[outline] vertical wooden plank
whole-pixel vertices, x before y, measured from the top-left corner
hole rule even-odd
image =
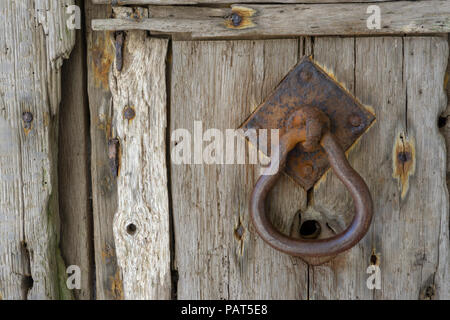
[[[90,0],[85,2],[86,23],[87,61],[88,90],[90,117],[92,199],[93,215],[96,286],[96,299],[123,299],[123,289],[121,275],[118,267],[113,232],[113,219],[117,206],[117,197],[116,174],[110,166],[108,155],[108,144],[111,139],[112,105],[108,76],[114,60],[114,49],[111,42],[114,36],[108,32],[93,32],[90,26],[93,17],[108,17],[111,13],[111,8],[107,6],[93,5]]]
[[[441,115],[438,120],[438,126],[445,139],[446,144],[447,156],[447,173],[446,177],[447,181],[447,188],[450,188],[450,152],[448,151],[450,147],[450,100],[450,54],[449,54],[446,73],[444,80],[444,86],[446,91],[447,97],[447,107],[445,111]],[[450,34],[447,35],[448,39],[449,46],[450,48]]]
[[[407,91],[406,130],[408,142],[415,146],[416,163],[415,170],[410,178],[408,194],[403,199],[400,215],[404,218],[396,231],[405,236],[400,246],[391,239],[387,241],[398,256],[385,268],[385,272],[393,278],[385,278],[396,286],[397,291],[381,291],[380,298],[393,298],[400,297],[428,299],[441,299],[445,300],[450,298],[449,216],[448,193],[446,186],[446,157],[445,142],[438,130],[437,119],[446,107],[446,97],[443,86],[448,56],[448,46],[447,39],[440,37],[405,37],[404,42],[404,75]],[[396,261],[401,262],[403,277],[395,277],[394,266]]]
[[[73,291],[76,299],[88,300],[93,298],[92,286],[94,278],[93,276],[92,215],[89,191],[90,191],[90,172],[88,157],[89,128],[87,95],[86,90],[86,71],[84,29],[76,31],[76,44],[71,54],[70,59],[65,62],[62,69],[62,95],[60,115],[58,166],[60,216],[61,220],[61,250],[63,258],[67,265],[77,265],[81,271],[81,289]],[[82,1],[76,1],[77,5],[82,5]]]
[[[5,299],[62,299],[72,297],[65,284],[65,267],[59,251],[59,223],[57,175],[57,148],[58,110],[60,99],[60,69],[63,59],[68,57],[74,43],[74,32],[66,29],[66,8],[72,1],[24,1],[1,1],[0,6],[0,36],[2,47],[0,54],[0,65],[2,70],[0,78],[0,184],[0,298]]]
[[[290,257],[272,249],[257,236],[250,222],[248,210],[249,195],[258,176],[256,165],[187,164],[179,165],[172,163],[171,167],[176,265],[179,274],[178,299],[307,299],[307,266],[298,259]],[[220,130],[225,136],[225,129],[236,129],[256,108],[298,60],[298,39],[288,40],[252,41],[218,41],[190,42],[174,41],[173,46],[173,64],[171,98],[171,130],[187,129],[194,140],[194,121],[202,121],[203,131],[212,128]],[[289,234],[296,212],[306,204],[305,191],[288,178],[284,176],[273,191],[269,202],[271,215],[276,227]],[[181,141],[171,141],[171,149]],[[193,146],[193,141],[185,141],[188,146]]]
[[[169,40],[164,39],[148,38],[145,32],[126,32],[123,50],[123,67],[121,71],[114,67],[109,81],[113,99],[113,127],[120,146],[120,160],[118,172],[118,206],[114,221],[114,231],[118,262],[123,276],[124,294],[125,299],[169,299],[171,294],[170,243],[168,186],[166,160],[166,95],[165,62]]]
[[[365,287],[367,262],[370,255],[370,249],[366,249],[366,241],[370,237],[366,236],[361,243],[349,251],[338,256],[330,262],[320,266],[311,267],[310,274],[310,299],[367,299],[371,297],[371,293]],[[342,184],[332,172],[328,171],[325,177],[313,189],[313,200],[311,204],[314,211],[319,213],[321,230],[336,233],[343,231],[346,224],[350,222],[353,216],[353,210],[352,201],[348,193]],[[354,95],[355,85],[355,38],[315,38],[314,47],[314,59],[328,71],[334,74],[337,80],[350,92]],[[369,172],[371,167],[362,161],[359,152],[355,155],[355,148],[361,145],[361,142],[356,144],[349,157],[350,162],[361,175],[365,178],[364,172]],[[359,168],[353,159],[361,161],[361,165]],[[361,140],[367,139],[366,133]],[[320,235],[325,238],[331,235]],[[379,55],[386,54],[383,50]]]
[[[323,266],[313,268],[311,287],[312,298],[363,299],[410,299],[425,298],[427,292],[432,292],[432,298],[448,296],[448,257],[448,215],[447,192],[445,186],[445,168],[442,161],[445,157],[442,139],[437,133],[436,119],[444,107],[442,91],[443,76],[447,57],[447,45],[439,38],[390,38],[356,38],[354,49],[351,43],[345,45],[348,51],[354,51],[354,77],[351,73],[351,64],[345,68],[348,72],[335,71],[336,77],[348,87],[354,81],[353,90],[362,103],[372,107],[378,120],[349,152],[349,161],[366,181],[374,199],[374,220],[370,232],[357,246]],[[327,216],[328,224],[338,233],[350,222],[353,215],[352,201],[333,173],[329,172],[323,182],[315,187],[314,194],[314,205]],[[341,48],[333,55],[319,54],[319,46],[329,47],[345,39],[316,39],[314,54],[316,59],[332,70],[338,70],[344,60],[351,61],[350,54],[344,54],[345,48]],[[371,264],[379,265],[382,282],[380,290],[370,290],[367,286],[367,267]]]

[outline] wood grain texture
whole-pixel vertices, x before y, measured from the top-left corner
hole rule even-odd
[[[447,69],[444,81],[444,84],[447,95],[447,107],[445,111],[441,115],[438,120],[438,124],[441,132],[445,139],[446,143],[446,149],[449,150],[450,146],[450,101],[450,54],[448,59]],[[447,186],[449,189],[450,185],[450,152],[447,152]],[[449,45],[450,47],[450,34],[448,34]]]
[[[445,0],[432,0],[428,1],[408,1],[382,2],[378,3],[381,14],[381,24],[380,29],[368,29],[367,20],[371,14],[367,13],[368,5],[363,3],[331,4],[256,5],[242,4],[233,5],[232,8],[202,8],[203,16],[191,13],[196,11],[197,7],[171,7],[172,12],[170,16],[166,17],[133,18],[97,19],[92,22],[93,30],[123,30],[138,29],[167,34],[180,33],[189,33],[192,38],[251,37],[265,37],[307,35],[375,35],[398,34],[433,34],[450,32],[450,2]],[[241,22],[233,26],[231,19],[233,13],[241,16]]]
[[[145,32],[127,32],[124,49],[123,68],[120,72],[113,67],[110,79],[110,84],[113,100],[113,124],[116,138],[120,141],[120,166],[117,180],[118,190],[118,206],[113,225],[118,262],[122,273],[125,299],[169,299],[171,294],[170,243],[168,186],[166,160],[166,129],[167,125],[165,63],[168,41],[164,39],[148,38]]]
[[[318,38],[314,45],[314,59],[336,73],[336,77],[365,104],[372,107],[378,120],[349,152],[350,163],[363,176],[371,191],[375,207],[373,224],[369,233],[357,246],[324,265],[312,268],[310,285],[311,299],[449,299],[448,274],[449,257],[448,218],[448,197],[445,181],[445,148],[443,140],[438,131],[436,120],[445,107],[445,98],[442,85],[447,61],[448,49],[446,40],[439,37],[420,38],[416,37],[394,38]],[[349,222],[353,214],[352,201],[333,173],[329,172],[324,180],[314,190],[314,208],[322,213],[333,230],[339,233]],[[380,267],[382,281],[380,290],[369,290],[366,285],[367,268],[372,263]],[[408,170],[408,185],[395,178],[396,166],[403,159],[400,170]],[[342,69],[343,61],[347,61],[346,67]]]
[[[176,267],[179,275],[178,299],[307,299],[307,265],[298,259],[290,257],[272,249],[259,238],[249,220],[248,207],[249,197],[259,171],[255,165],[178,165],[171,163],[171,185],[173,204]],[[194,121],[202,121],[203,129],[217,128],[225,134],[225,129],[237,129],[296,63],[299,57],[299,41],[294,40],[173,42],[173,63],[171,97],[171,130],[186,129],[193,135]],[[268,202],[272,218],[276,226],[285,233],[290,233],[291,226],[297,211],[306,205],[306,194],[304,190],[284,175],[271,194]],[[180,141],[171,141],[172,148]]]
[[[73,3],[72,1],[55,1],[24,1],[1,1],[0,6],[0,42],[2,46],[0,53],[0,65],[2,70],[0,80],[0,271],[0,298],[5,299],[62,299],[71,298],[71,294],[67,289],[65,281],[66,271],[59,249],[59,223],[57,173],[57,141],[59,104],[61,95],[60,84],[60,69],[64,58],[68,57],[74,44],[75,34],[66,27],[66,6]],[[23,112],[29,112],[24,118]]]
[[[91,0],[97,4],[103,4],[134,5],[144,5],[148,4],[161,5],[170,5],[175,4],[179,5],[198,4],[231,4],[236,3],[236,1],[228,0],[121,0],[117,1],[113,0]],[[312,3],[319,2],[316,0],[246,0],[245,3],[272,3],[270,4],[279,3],[286,3],[284,4],[293,3]],[[363,2],[373,2],[396,1],[400,0],[321,0],[320,3],[340,3]]]
[[[439,299],[446,300],[450,299],[449,210],[445,173],[446,167],[446,153],[444,139],[439,133],[436,122],[438,117],[446,107],[447,98],[445,94],[443,85],[449,50],[447,40],[443,38],[404,38],[404,68],[407,92],[406,128],[408,139],[415,141],[416,167],[416,173],[410,180],[409,197],[401,210],[408,222],[402,226],[405,234],[417,234],[410,243],[402,245],[402,253],[411,266],[411,271],[407,279],[416,283],[410,297],[425,299]],[[383,298],[393,296],[389,288],[378,297]],[[398,287],[395,293],[399,295],[405,295],[397,278]],[[392,264],[387,272],[395,270]]]
[[[65,62],[62,68],[62,96],[60,112],[58,155],[59,200],[61,223],[61,253],[67,265],[77,265],[81,271],[81,289],[73,291],[75,299],[88,300],[93,298],[92,286],[94,279],[93,271],[92,220],[92,214],[90,196],[90,173],[88,148],[89,136],[89,130],[88,107],[86,85],[86,69],[84,37],[84,29],[76,31],[76,44],[71,54],[70,59]],[[76,5],[81,5],[79,0]]]
[[[96,278],[96,298],[102,300],[123,299],[123,288],[121,275],[118,267],[113,232],[113,220],[117,207],[117,193],[116,176],[110,168],[108,154],[108,144],[112,136],[111,126],[112,120],[112,100],[109,85],[109,73],[113,64],[115,52],[112,43],[113,35],[109,32],[92,32],[90,20],[94,17],[108,17],[111,13],[111,8],[107,6],[95,6],[89,1],[85,1],[86,23],[87,65],[89,106],[90,112],[91,167],[92,189],[92,199],[94,227],[95,270]]]

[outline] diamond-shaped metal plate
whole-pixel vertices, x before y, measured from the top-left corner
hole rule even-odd
[[[376,118],[368,111],[350,94],[321,68],[308,57],[304,57],[288,74],[270,95],[244,123],[241,127],[245,131],[249,129],[280,129],[280,137],[286,132],[285,123],[293,112],[305,106],[314,106],[326,113],[330,119],[332,132],[340,143],[344,150],[348,149],[365,131]],[[323,149],[313,152],[305,152],[299,143],[289,155],[285,169],[286,173],[307,190],[313,186],[327,170],[329,166],[327,157]],[[270,141],[264,141],[261,136],[260,144],[268,146],[267,156],[270,156]],[[253,145],[259,145],[251,135],[247,137]]]

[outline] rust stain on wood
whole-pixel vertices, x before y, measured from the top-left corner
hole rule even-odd
[[[239,242],[239,253],[242,257],[243,256],[244,250],[244,240],[246,231],[242,223],[241,217],[239,217],[238,225],[237,226],[234,231],[234,235],[235,239]]]
[[[110,139],[112,134],[112,119],[111,117],[104,114],[100,114],[97,118],[95,122],[96,122],[97,129],[98,129],[104,132],[105,136],[106,139]]]
[[[115,53],[110,42],[106,40],[111,38],[110,32],[106,32],[105,37],[101,37],[95,44],[92,49],[92,65],[93,75],[95,82],[95,86],[98,88],[102,88],[109,91],[109,73],[111,65],[114,60]]]
[[[122,300],[124,299],[123,286],[122,281],[120,276],[120,272],[118,269],[114,277],[110,277],[111,279],[111,291],[116,300]]]
[[[409,187],[409,177],[415,173],[415,151],[414,140],[412,137],[408,137],[403,132],[398,135],[394,144],[393,153],[393,177],[397,179],[401,193],[401,198],[404,199],[408,191]]]
[[[448,86],[450,76],[450,72],[448,69],[446,73],[445,72],[444,81],[444,88],[447,88]]]
[[[119,139],[115,138],[114,139],[110,139],[108,142],[108,156],[110,168],[112,173],[113,177],[117,177],[119,175],[120,167],[120,144]]]
[[[232,9],[232,14],[225,20],[225,24],[227,28],[239,30],[242,29],[246,29],[250,28],[255,27],[255,23],[253,22],[253,18],[256,12],[254,9],[240,6],[233,6]]]

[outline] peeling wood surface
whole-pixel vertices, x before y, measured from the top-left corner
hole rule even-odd
[[[86,30],[88,91],[90,114],[91,165],[94,241],[96,286],[96,299],[123,299],[123,288],[121,275],[118,266],[113,231],[113,220],[117,205],[117,187],[116,183],[117,173],[110,168],[109,146],[113,140],[111,126],[113,113],[112,106],[112,99],[109,86],[109,74],[114,61],[115,52],[112,42],[113,35],[109,32],[92,32],[90,22],[93,17],[108,17],[111,13],[111,9],[107,6],[95,6],[89,1],[85,2],[86,21],[87,25]]]
[[[314,44],[314,59],[334,72],[337,78],[365,104],[374,110],[378,120],[349,153],[350,164],[363,176],[369,187],[374,201],[374,220],[368,235],[355,247],[323,266],[311,267],[310,276],[311,299],[449,299],[449,238],[448,231],[449,219],[448,196],[445,180],[445,148],[443,140],[438,131],[436,120],[445,107],[445,97],[442,85],[447,62],[448,48],[446,39],[439,37],[392,37],[388,38],[317,38]],[[315,210],[319,211],[334,231],[339,232],[350,222],[353,212],[351,199],[334,174],[329,172],[325,180],[314,189],[313,204]],[[366,285],[366,268],[373,263],[379,265],[381,274],[381,290],[369,290]],[[411,162],[410,166],[399,167],[400,162]],[[409,156],[401,153],[409,152]]]
[[[71,294],[65,286],[66,270],[59,248],[59,224],[57,166],[57,141],[59,104],[61,95],[60,70],[64,58],[68,57],[74,44],[75,33],[66,29],[66,5],[71,5],[73,1],[51,1],[30,0],[26,1],[0,1],[0,42],[2,46],[0,53],[0,65],[2,70],[0,80],[0,257],[0,296],[4,299],[64,299],[71,298]]]
[[[193,38],[268,37],[302,35],[375,35],[398,34],[433,34],[450,32],[450,2],[445,0],[430,0],[426,1],[409,1],[383,2],[377,3],[381,11],[381,29],[368,29],[367,20],[371,14],[367,13],[368,5],[363,3],[331,4],[254,5],[242,4],[233,5],[232,8],[203,8],[189,7],[149,8],[150,16],[146,18],[132,18],[97,19],[92,22],[93,30],[124,30],[137,29],[166,34],[188,34]],[[170,15],[163,17],[157,15],[163,10]],[[193,12],[197,10],[201,10],[202,15]]]
[[[83,29],[76,32],[76,44],[71,54],[70,59],[65,61],[62,70],[62,99],[60,109],[58,163],[59,197],[61,224],[61,252],[67,266],[76,265],[81,269],[81,289],[73,291],[75,298],[81,300],[89,300],[93,298],[94,293],[92,289],[94,280],[93,269],[93,253],[92,214],[90,196],[90,173],[88,149],[89,133],[88,104],[86,90],[85,47]]]
[[[297,258],[290,257],[272,249],[259,238],[249,220],[248,207],[250,193],[259,173],[257,165],[178,165],[171,163],[171,184],[174,221],[176,266],[178,273],[178,299],[307,299],[307,265]],[[187,129],[192,133],[195,121],[203,121],[203,130],[214,128],[221,130],[238,128],[296,63],[299,58],[299,49],[303,52],[303,40],[238,41],[173,42],[173,64],[170,115],[171,121],[170,130]],[[306,192],[284,175],[271,194],[269,202],[273,221],[278,228],[288,233],[297,211],[306,205]]]
[[[166,157],[166,129],[167,125],[166,104],[166,69],[165,60],[169,41],[165,39],[148,38],[145,32],[137,32],[127,32],[124,38],[122,71],[112,68],[110,83],[113,100],[113,124],[114,136],[120,143],[120,157],[117,181],[118,199],[118,206],[113,225],[118,263],[123,277],[124,299],[169,299],[171,295],[171,278],[170,259],[169,202]]]

